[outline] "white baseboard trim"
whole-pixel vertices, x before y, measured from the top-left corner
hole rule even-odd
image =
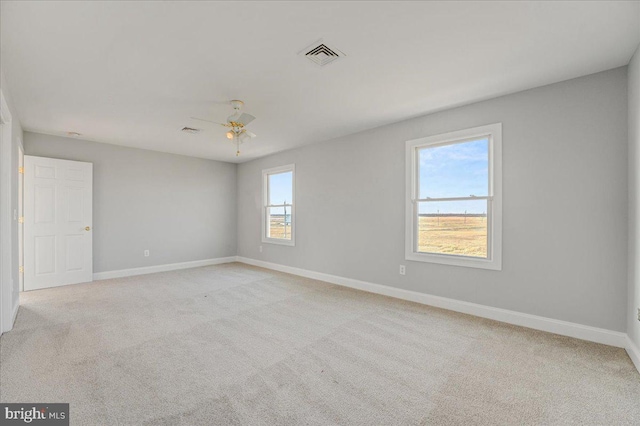
[[[640,371],[640,350],[634,343],[628,335],[626,338],[626,346],[625,348],[630,358],[634,364],[639,373]]]
[[[248,264],[300,276],[319,280],[334,284],[378,294],[481,317],[538,330],[594,342],[621,348],[627,347],[630,341],[625,333],[608,330],[534,315],[437,296],[338,276],[238,256],[236,261]]]
[[[228,263],[235,262],[236,260],[236,256],[229,256],[231,257],[218,258],[184,262],[179,263],[167,264],[119,270],[94,273],[93,276],[93,280],[100,280],[117,278],[140,275],[184,269]]]
[[[12,318],[12,328],[16,320],[19,308],[19,303],[20,302],[16,303],[13,309]]]

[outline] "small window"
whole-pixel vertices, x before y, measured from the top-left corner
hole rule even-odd
[[[495,124],[407,142],[406,260],[411,260],[501,270],[502,213],[501,208],[501,124]]]
[[[295,174],[294,165],[289,165],[263,171],[263,210],[262,214],[263,232],[262,242],[295,246],[295,225],[294,214],[295,206]]]

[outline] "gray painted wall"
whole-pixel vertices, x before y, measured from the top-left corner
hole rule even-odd
[[[99,272],[231,256],[236,255],[236,165],[227,163],[41,134],[24,132],[25,154],[89,162],[94,164],[93,214],[94,244],[93,250],[94,272]],[[150,257],[142,256],[145,249],[150,249]]]
[[[637,311],[640,307],[640,180],[640,45],[628,66],[628,102],[629,164],[629,275],[628,302],[628,317],[627,332],[631,340],[635,343],[636,347],[640,348],[640,323],[637,316]]]
[[[246,257],[492,306],[618,331],[626,330],[627,278],[627,71],[625,67],[428,115],[319,144],[315,144],[241,164],[238,168],[238,255]],[[405,140],[498,122],[503,122],[503,190],[504,204],[503,271],[495,271],[404,261],[404,232]],[[296,247],[261,244],[261,170],[290,163],[296,164]],[[406,276],[398,275],[399,264],[407,264]]]

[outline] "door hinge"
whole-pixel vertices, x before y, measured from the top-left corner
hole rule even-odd
[[[19,266],[19,273],[24,273],[24,266]]]
[[[19,174],[24,174],[24,167],[19,167],[18,170]]]
[[[23,224],[24,222],[24,218],[23,216],[18,218],[18,222],[19,224]]]

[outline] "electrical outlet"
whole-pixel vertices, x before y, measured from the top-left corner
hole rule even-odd
[[[263,251],[263,247],[261,246],[259,246],[259,252],[262,253]]]
[[[406,269],[405,265],[400,265],[399,270],[400,275],[405,275],[406,271]]]
[[[144,255],[145,257],[149,257],[150,255],[150,251],[148,250],[144,250]]]

